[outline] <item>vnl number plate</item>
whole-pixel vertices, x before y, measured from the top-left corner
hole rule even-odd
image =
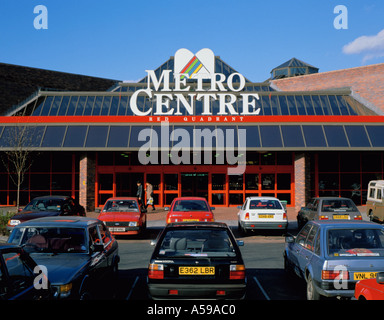
[[[184,267],[179,267],[179,275],[214,275],[215,273],[215,267],[201,266],[203,267],[186,266]]]

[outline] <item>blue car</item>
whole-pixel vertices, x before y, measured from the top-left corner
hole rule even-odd
[[[294,274],[304,279],[307,284],[307,300],[317,300],[323,297],[331,297],[350,298],[354,296],[354,289],[357,281],[376,277],[377,272],[384,272],[384,226],[368,221],[351,222],[341,221],[327,221],[310,221],[300,230],[296,237],[287,234],[284,255],[284,269],[289,274]]]
[[[114,289],[113,285],[117,277],[119,259],[118,250],[118,244],[101,220],[83,217],[63,217],[58,216],[34,219],[15,226],[7,242],[21,246],[38,264],[46,269],[46,274],[54,292],[54,297],[58,299],[72,299],[81,300],[97,298],[106,293],[111,297],[114,293],[107,289]]]

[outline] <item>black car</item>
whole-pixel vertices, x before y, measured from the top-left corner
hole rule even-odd
[[[97,219],[82,217],[45,217],[31,220],[15,226],[7,242],[23,247],[38,264],[46,267],[48,279],[52,286],[55,298],[88,299],[102,297],[113,297],[114,282],[117,278],[119,258],[118,251],[118,244],[103,223]]]
[[[245,266],[238,245],[243,245],[242,241],[237,242],[228,226],[224,223],[212,222],[185,222],[181,223],[169,223],[159,235],[155,244],[155,248],[150,261],[147,280],[149,295],[154,299],[191,299],[195,298],[208,299],[241,299],[245,297],[246,283]]]
[[[0,300],[45,300],[51,298],[51,288],[48,280],[42,270],[37,265],[35,261],[21,248],[17,246],[9,244],[0,244]]]
[[[8,222],[7,229],[12,230],[14,226],[26,221],[33,219],[50,216],[57,216],[61,215],[70,216],[84,216],[86,215],[84,207],[78,204],[72,197],[66,196],[57,195],[55,196],[44,196],[35,198],[22,210],[11,218]]]

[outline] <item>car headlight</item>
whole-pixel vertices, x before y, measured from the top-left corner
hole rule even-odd
[[[20,224],[20,220],[15,219],[11,219],[8,223],[8,225],[12,226],[16,226],[16,225]]]
[[[71,292],[72,287],[72,283],[68,283],[63,285],[55,286],[57,290],[56,293],[57,297],[60,298],[65,298],[69,296]]]
[[[131,221],[130,223],[129,221],[129,226],[132,227],[136,227],[137,226],[137,222],[135,221]]]

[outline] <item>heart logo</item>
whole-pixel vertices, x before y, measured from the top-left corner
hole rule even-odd
[[[179,74],[185,74],[180,78],[182,79],[186,76],[190,79],[196,78],[196,75],[204,79],[210,79],[212,74],[214,73],[215,59],[214,53],[209,49],[206,48],[202,49],[195,54],[194,54],[189,50],[184,48],[179,50],[175,53],[174,62],[174,73]]]

